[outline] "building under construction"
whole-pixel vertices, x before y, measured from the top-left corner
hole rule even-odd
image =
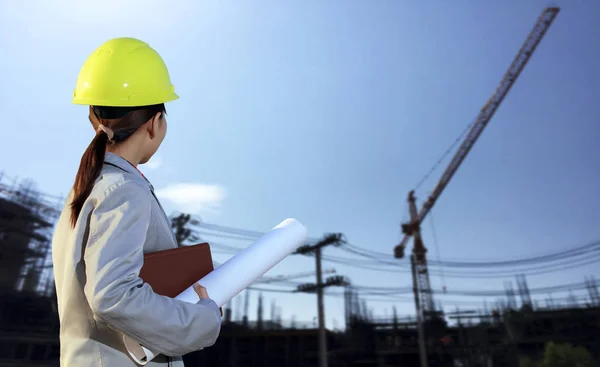
[[[19,290],[25,292],[47,294],[52,293],[50,242],[53,228],[59,214],[60,200],[41,193],[35,190],[32,183],[27,181],[19,183],[15,180],[11,182],[4,174],[0,173],[0,242],[2,246],[0,260],[0,292]]]
[[[0,366],[57,366],[60,350],[58,336],[59,326],[51,275],[50,238],[62,200],[36,192],[31,184],[13,182],[2,176],[0,180],[0,253],[1,286],[0,307]],[[508,286],[505,299],[495,305],[493,310],[466,310],[449,313],[438,308],[425,324],[428,366],[519,366],[520,356],[539,357],[546,342],[552,341],[584,346],[600,361],[600,298],[597,285],[593,279],[586,279],[586,288],[589,295],[584,301],[573,299],[561,306],[548,301],[544,308],[532,301],[524,277],[519,277],[517,294],[521,295],[521,303],[516,299],[515,292]],[[263,296],[255,291],[247,291],[245,303],[226,307],[221,335],[213,347],[186,356],[186,365],[249,366],[315,366],[319,360],[319,331],[314,323],[282,322],[281,310],[272,303],[270,317],[264,317]],[[397,316],[395,311],[392,318],[381,318],[369,311],[358,291],[347,285],[344,292],[345,330],[326,332],[328,365],[333,366],[413,366],[419,363],[419,336],[416,319]],[[258,297],[257,315],[250,320],[247,304],[250,294]]]
[[[600,339],[600,307],[581,304],[574,308],[500,310],[487,314],[470,310],[443,315],[441,325],[436,325],[436,331],[428,333],[428,366],[518,367],[523,356],[538,359],[542,356],[545,344],[551,341],[585,347],[599,361]],[[267,320],[250,322],[231,319],[232,309],[226,309],[220,337],[214,346],[185,356],[186,366],[275,366],[294,367],[318,365],[318,328],[307,326],[303,327],[284,325],[278,320]],[[329,366],[413,366],[419,363],[418,331],[414,320],[396,317],[385,319],[349,311],[345,330],[336,332],[327,331]],[[2,302],[2,330],[0,334],[0,366],[57,366],[60,348],[57,319],[49,297],[37,297],[21,292]]]
[[[17,182],[0,173],[0,366],[22,365],[23,361],[31,361],[31,365],[43,365],[44,361],[56,360],[59,351],[55,342],[58,329],[58,323],[52,277],[50,246],[52,230],[58,217],[61,200],[36,191],[33,184],[27,181]]]

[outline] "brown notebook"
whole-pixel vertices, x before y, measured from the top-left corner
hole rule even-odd
[[[139,275],[142,280],[150,285],[155,293],[174,298],[189,287],[209,273],[214,269],[209,245],[207,242],[194,245],[181,247],[150,253],[144,255],[144,263]]]

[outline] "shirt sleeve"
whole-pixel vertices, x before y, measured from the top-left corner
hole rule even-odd
[[[213,345],[220,333],[221,319],[218,306],[211,300],[201,300],[196,304],[188,303],[154,293],[150,286],[142,281],[139,275],[143,262],[143,249],[151,217],[151,194],[142,186],[133,182],[128,182],[109,189],[103,198],[97,202],[89,220],[90,233],[88,242],[84,250],[84,259],[87,277],[84,292],[95,317],[124,333],[148,348],[168,356],[179,356]]]

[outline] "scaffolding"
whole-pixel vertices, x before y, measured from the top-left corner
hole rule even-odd
[[[36,189],[32,181],[10,178],[0,171],[0,292],[12,292],[16,291],[34,293],[42,295],[51,295],[54,290],[52,273],[51,248],[52,231],[59,215],[62,202],[61,198],[42,193]]]

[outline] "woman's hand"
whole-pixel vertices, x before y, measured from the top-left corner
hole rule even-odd
[[[199,298],[204,299],[209,299],[210,297],[208,295],[206,288],[197,283],[195,283],[193,287],[194,291],[198,294]],[[219,308],[221,314],[221,318],[223,316],[223,312],[221,308]]]
[[[198,294],[199,298],[204,299],[209,299],[209,297],[206,288],[197,283],[196,282],[193,286],[194,291]]]

